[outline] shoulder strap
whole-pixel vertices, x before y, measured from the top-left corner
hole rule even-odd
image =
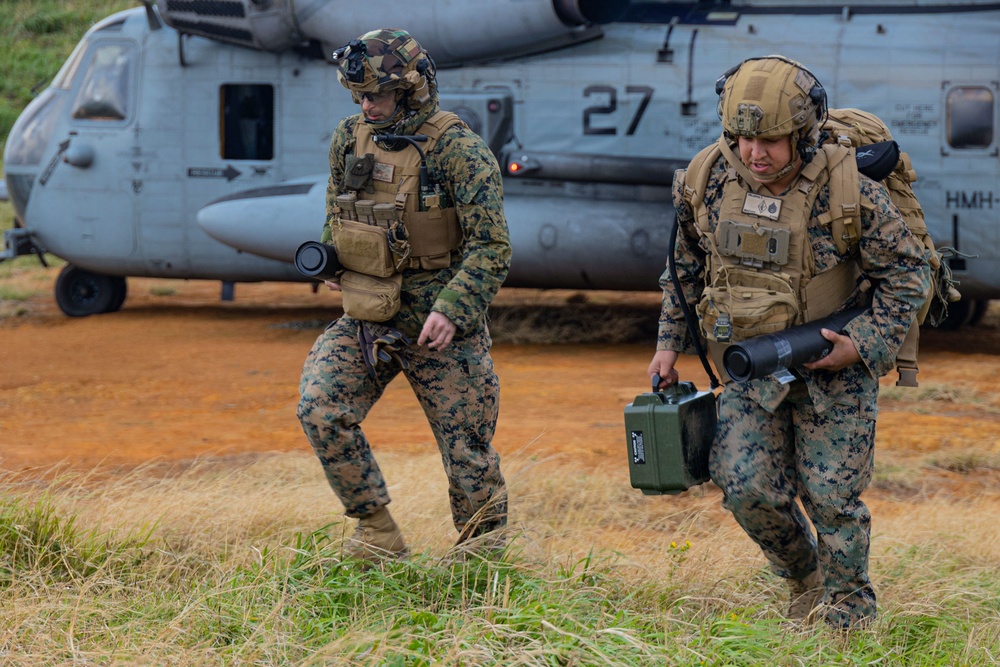
[[[819,148],[827,155],[827,166],[830,202],[829,210],[818,218],[824,226],[829,226],[832,237],[840,253],[847,254],[855,250],[859,242],[862,199],[860,192],[860,183],[854,148],[837,144],[824,144]]]
[[[419,128],[419,133],[426,135],[428,139],[427,147],[432,146],[451,127],[455,125],[465,125],[461,118],[452,112],[438,111],[427,119]],[[354,128],[354,135],[357,143],[361,143],[370,138],[373,133],[369,125],[363,122],[356,122]]]
[[[718,141],[704,148],[692,159],[687,168],[683,196],[685,201],[693,208],[703,201],[706,188],[712,166],[721,154]]]
[[[728,167],[741,177],[745,186],[750,188],[755,192],[759,192],[764,187],[763,183],[757,181],[752,173],[733,150],[724,137],[720,137],[718,144],[719,149],[723,157],[725,157]]]
[[[465,125],[461,118],[452,112],[444,111],[438,111],[427,119],[419,129],[420,133],[427,135],[431,142],[435,142],[441,138],[446,130],[454,125]]]

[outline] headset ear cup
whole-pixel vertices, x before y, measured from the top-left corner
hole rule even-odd
[[[825,90],[821,84],[817,81],[815,86],[810,90],[809,97],[816,107],[817,120],[822,120],[826,114],[827,106],[827,98]]]
[[[411,85],[408,90],[410,98],[418,107],[426,102],[430,96],[428,78],[414,70],[406,73],[403,79]]]

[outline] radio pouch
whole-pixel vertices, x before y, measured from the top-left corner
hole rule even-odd
[[[364,191],[370,194],[374,193],[373,176],[375,162],[373,153],[368,153],[362,156],[347,155],[345,159],[344,188],[350,191]]]

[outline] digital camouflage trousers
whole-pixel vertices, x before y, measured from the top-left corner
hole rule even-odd
[[[868,574],[871,515],[859,497],[872,479],[875,421],[862,415],[857,405],[836,405],[817,415],[802,382],[795,382],[788,397],[771,413],[729,385],[719,396],[717,434],[710,458],[711,478],[724,491],[724,506],[768,558],[774,571],[781,577],[802,579],[819,566],[824,579],[824,594],[820,601],[821,616],[833,626],[846,627],[875,617],[876,599]],[[816,532],[815,538],[796,501],[798,496]]]
[[[491,446],[499,411],[499,384],[489,352],[491,341],[486,329],[454,341],[441,352],[412,344],[399,354],[409,362],[404,371],[395,361],[377,363],[375,378],[371,377],[363,360],[357,337],[358,321],[345,316],[334,322],[320,335],[306,358],[300,383],[300,400],[297,413],[306,435],[320,461],[330,485],[343,504],[347,517],[364,517],[390,502],[386,482],[360,425],[392,379],[402,372],[411,386],[427,418],[440,451],[447,479],[451,510],[460,541],[505,526],[507,510],[506,488],[497,452]]]

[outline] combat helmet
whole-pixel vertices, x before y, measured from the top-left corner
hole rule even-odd
[[[364,93],[380,93],[388,91],[402,91],[399,101],[400,111],[415,110],[427,103],[436,92],[435,66],[429,55],[406,30],[389,28],[371,31],[353,40],[333,53],[333,61],[339,65],[338,78],[343,86],[351,92],[355,102],[360,104]],[[397,122],[395,117],[389,124]]]
[[[722,75],[716,82],[716,91],[719,95],[718,112],[726,134],[731,137],[764,138],[790,137],[793,146],[807,164],[812,158],[819,140],[819,129],[827,111],[826,92],[814,75],[799,63],[779,55],[746,59]]]

